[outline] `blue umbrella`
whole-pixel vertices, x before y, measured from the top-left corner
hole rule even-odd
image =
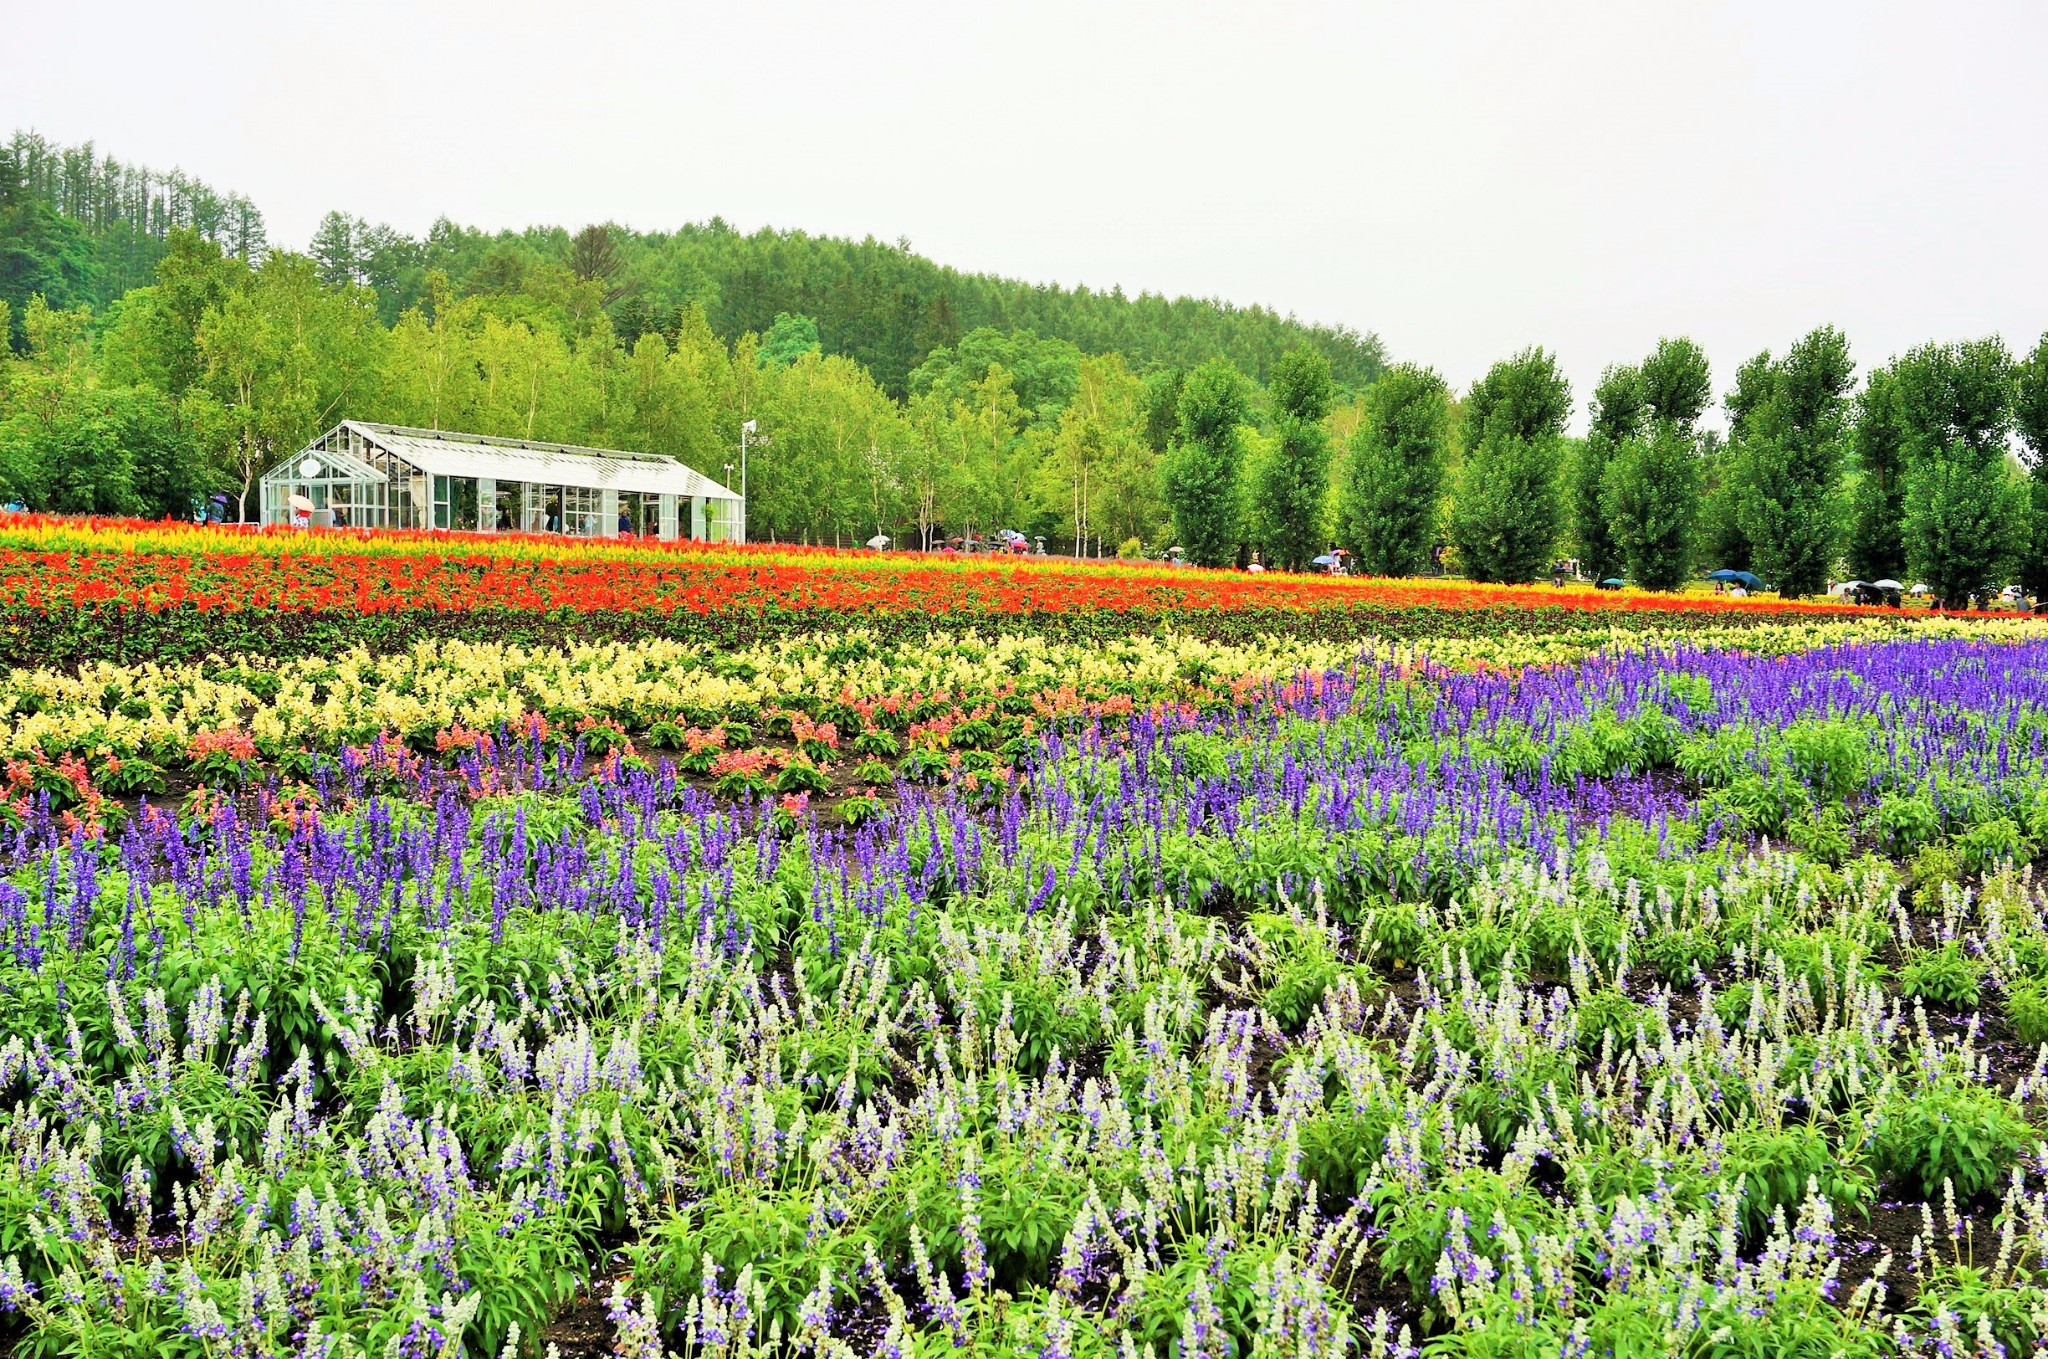
[[[1625,582],[1619,578],[1608,578],[1598,582],[1597,588],[1605,590],[1612,590],[1624,588]]]
[[[1332,564],[1336,561],[1336,557],[1330,554],[1326,554],[1312,558],[1312,564],[1320,566],[1328,566]]]
[[[1724,568],[1707,573],[1705,579],[1711,582],[1726,582],[1737,579],[1746,573]]]

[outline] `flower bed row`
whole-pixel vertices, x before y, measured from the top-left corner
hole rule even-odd
[[[533,640],[586,629],[594,619],[613,637],[668,636],[733,642],[869,619],[912,637],[941,617],[954,626],[973,620],[1064,635],[1103,636],[1167,624],[1229,637],[1286,625],[1333,638],[1429,635],[1459,631],[1566,630],[1636,618],[1742,621],[1843,616],[1848,606],[1421,580],[1373,580],[1195,570],[1049,559],[995,561],[800,549],[463,538],[429,534],[227,535],[173,525],[28,520],[0,529],[0,654],[12,659],[161,658],[240,648],[308,653],[424,635],[506,637],[508,630]]]
[[[1236,710],[1288,676],[1368,666],[1401,674],[1455,670],[1506,672],[1576,662],[1592,652],[1694,647],[1776,654],[1902,636],[2018,639],[2048,635],[2032,621],[1980,622],[1872,616],[1781,624],[1349,642],[1270,634],[1227,644],[1178,633],[1098,642],[951,631],[904,643],[873,627],[830,631],[736,647],[658,640],[553,648],[417,641],[405,651],[379,656],[362,649],[298,658],[253,653],[131,665],[89,661],[69,670],[17,668],[0,681],[0,756],[6,760],[5,812],[18,820],[39,795],[94,822],[118,800],[181,793],[193,785],[248,787],[274,775],[301,780],[353,749],[357,767],[380,766],[386,750],[454,769],[483,742],[540,734],[547,750],[580,748],[585,757],[671,755],[727,794],[822,794],[975,775],[1001,777],[1044,729],[1173,709],[1201,715]],[[803,723],[821,723],[833,738],[804,740]]]

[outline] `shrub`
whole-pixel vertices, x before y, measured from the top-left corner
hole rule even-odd
[[[2015,984],[2007,993],[2005,1009],[2007,1019],[2022,1042],[2035,1046],[2048,1042],[2048,979],[2034,978]]]
[[[1648,1024],[1648,1010],[1618,990],[1610,988],[1593,994],[1577,1007],[1577,1041],[1580,1051],[1588,1057],[1598,1056],[1608,1035],[1612,1035],[1612,1050],[1617,1054],[1624,1052],[1635,1042],[1639,1025],[1654,1031],[1655,1026]]]
[[[2032,846],[2023,835],[2017,822],[2010,818],[2000,817],[1980,822],[1969,827],[1960,837],[1959,848],[1964,867],[1970,872],[1980,874],[1991,872],[2007,861],[2024,864],[2032,857]]]
[[[1863,787],[1868,780],[1872,759],[1868,734],[1862,728],[1850,722],[1833,719],[1795,722],[1785,733],[1786,764],[1821,800],[1839,802]]]
[[[1864,1213],[1873,1197],[1872,1180],[1859,1154],[1833,1146],[1822,1128],[1811,1122],[1778,1129],[1746,1123],[1728,1137],[1724,1168],[1739,1184],[1742,1192],[1741,1219],[1745,1236],[1753,1242],[1767,1236],[1776,1209],[1794,1215],[1806,1196],[1810,1181],[1838,1213]]]
[[[1895,1102],[1885,1113],[1874,1136],[1873,1157],[1882,1174],[1908,1191],[1932,1200],[1941,1193],[1944,1182],[1951,1183],[1959,1200],[1973,1199],[2003,1182],[2015,1160],[2032,1146],[2032,1128],[1995,1090],[1945,1080]]]
[[[1901,972],[1901,991],[1906,996],[1928,1000],[1956,1011],[1973,1009],[1980,1003],[1982,966],[1980,962],[1965,955],[1957,943],[1951,942],[1936,950],[1923,951],[1906,963]]]
[[[1940,834],[1941,816],[1932,798],[1923,792],[1910,794],[1894,793],[1885,796],[1879,803],[1875,814],[1877,836],[1886,851],[1896,856],[1910,855],[1933,841]]]
[[[1786,827],[1786,835],[1791,844],[1817,862],[1838,867],[1851,851],[1852,845],[1847,817],[1838,805],[1826,805],[1806,812],[1794,818]]]
[[[1952,847],[1944,843],[1926,845],[1913,859],[1912,870],[1915,885],[1912,895],[1912,909],[1920,915],[1936,915],[1942,908],[1942,890],[1944,886],[1960,881],[1963,869],[1959,856]]]

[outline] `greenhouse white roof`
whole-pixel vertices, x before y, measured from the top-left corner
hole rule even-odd
[[[667,455],[618,451],[352,421],[343,426],[431,475],[539,483],[737,501],[741,496]]]

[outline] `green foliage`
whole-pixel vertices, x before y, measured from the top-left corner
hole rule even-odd
[[[106,389],[88,386],[75,377],[56,376],[24,384],[13,413],[0,420],[0,475],[6,491],[32,505],[68,513],[131,514],[147,512],[189,514],[191,496],[203,485],[197,457],[179,428],[175,407],[163,394],[149,388]]]
[[[1448,390],[1435,372],[1408,364],[1391,367],[1366,395],[1363,420],[1352,437],[1342,469],[1337,506],[1338,534],[1361,570],[1373,575],[1396,576],[1416,574],[1427,567],[1434,542],[1449,441]]]
[[[1261,466],[1257,487],[1260,512],[1273,527],[1266,542],[1278,565],[1290,570],[1303,570],[1325,545],[1325,511],[1330,479],[1330,439],[1323,425],[1334,395],[1328,360],[1314,349],[1294,349],[1276,365],[1269,390],[1278,445]]]
[[[2032,858],[2035,847],[2023,832],[2018,822],[2009,817],[1986,817],[1971,824],[1958,838],[1958,847],[1965,870],[1978,874],[1988,874],[2007,862],[2024,864]]]
[[[1964,872],[1964,866],[1955,847],[1943,841],[1924,845],[1912,859],[1912,871],[1915,884],[1912,899],[1914,913],[1927,916],[1938,914],[1942,908],[1944,887],[1959,882]]]
[[[1906,475],[1903,536],[1911,574],[1928,584],[1938,602],[1959,609],[1974,597],[1982,605],[1997,585],[2004,565],[2018,555],[2031,506],[2021,486],[2006,479],[2000,453],[1976,451],[1960,440],[1941,454],[1925,456],[1912,463]]]
[[[1884,1112],[1873,1139],[1873,1158],[1882,1175],[1929,1200],[1941,1197],[1945,1182],[1952,1184],[1957,1201],[1967,1201],[2002,1185],[2013,1162],[2034,1145],[2031,1127],[1996,1090],[1944,1080],[1897,1099]]]
[[[1975,1010],[1981,999],[1982,963],[1965,955],[1957,943],[1951,942],[1936,950],[1925,950],[1908,960],[1900,971],[1900,990],[1905,996],[1924,999],[1955,1011]]]
[[[1905,434],[1893,366],[1871,371],[1856,403],[1853,444],[1856,479],[1854,485],[1848,555],[1852,572],[1862,580],[1901,578],[1907,569],[1903,532],[1905,512]]]
[[[1783,736],[1785,765],[1824,802],[1840,802],[1865,787],[1874,763],[1870,734],[1861,725],[1840,719],[1805,719],[1787,728]]]
[[[1906,857],[1933,841],[1941,831],[1940,813],[1931,796],[1924,792],[1909,793],[1894,791],[1885,794],[1879,803],[1875,815],[1878,837],[1887,852],[1897,857]]]
[[[1621,557],[1633,582],[1646,590],[1674,590],[1683,584],[1691,573],[1694,525],[1698,514],[1701,477],[1695,445],[1676,423],[1661,420],[1649,437],[1631,439],[1620,446],[1604,471],[1601,501],[1608,523],[1607,540]]]
[[[1621,444],[1641,437],[1647,417],[1641,370],[1630,366],[1613,366],[1604,371],[1592,397],[1587,437],[1578,444],[1571,468],[1571,527],[1582,570],[1597,580],[1615,576],[1625,569],[1625,558],[1610,536],[1608,512],[1603,500],[1608,464]]]
[[[1458,1171],[1420,1194],[1397,1182],[1386,1182],[1373,1193],[1374,1218],[1384,1233],[1379,1252],[1381,1270],[1391,1280],[1404,1284],[1417,1304],[1428,1304],[1432,1294],[1430,1282],[1450,1234],[1454,1212],[1464,1221],[1467,1243],[1475,1254],[1497,1264],[1507,1244],[1494,1223],[1513,1229],[1525,1242],[1554,1225],[1556,1213],[1549,1203],[1532,1189],[1509,1186],[1501,1177],[1476,1171]]]
[[[2021,560],[2021,584],[2037,599],[2048,598],[2048,333],[2044,333],[2034,350],[2016,369],[2014,387],[2014,424],[2029,457],[2031,468],[2028,484],[2028,517],[2025,547]]]
[[[1569,385],[1550,354],[1533,347],[1494,365],[1467,395],[1464,411],[1466,455],[1457,477],[1449,533],[1464,572],[1476,580],[1517,583],[1533,581],[1548,568],[1561,534],[1563,515],[1560,485],[1564,427],[1571,410]]]
[[[1853,844],[1848,817],[1839,806],[1832,805],[1806,809],[1793,817],[1784,830],[1790,843],[1813,860],[1838,867],[1850,854]]]
[[[807,316],[783,312],[777,314],[774,322],[762,336],[756,360],[762,367],[786,367],[803,357],[819,355],[823,353],[816,322]]]
[[[1654,1036],[1656,1026],[1647,1008],[1628,998],[1624,993],[1610,988],[1593,994],[1576,1007],[1577,1043],[1581,1053],[1590,1058],[1598,1056],[1605,1045],[1618,1055],[1627,1051],[1636,1043],[1639,1027]]]
[[[2048,1042],[2048,978],[2034,977],[2015,983],[2007,993],[2005,1001],[2006,1017],[2020,1041],[2034,1047]]]
[[[1230,562],[1237,548],[1241,507],[1238,474],[1243,444],[1240,427],[1250,416],[1244,377],[1226,363],[1215,360],[1190,373],[1179,398],[1176,441],[1167,458],[1165,487],[1174,527],[1187,558],[1196,565],[1217,566]]]
[[[1701,438],[1704,489],[1696,531],[1697,557],[1711,569],[1753,570],[1753,553],[1740,519],[1740,483],[1736,473],[1736,458],[1711,432]]]
[[[1839,486],[1845,431],[1846,397],[1855,372],[1845,337],[1832,327],[1821,327],[1794,344],[1781,361],[1762,352],[1738,371],[1736,387],[1728,398],[1737,482],[1737,516],[1751,545],[1754,569],[1786,597],[1820,592],[1832,571],[1841,532]]]
[[[1529,583],[1545,573],[1552,562],[1562,522],[1559,483],[1562,440],[1550,435],[1534,442],[1506,435],[1489,435],[1478,447],[1468,451],[1457,477],[1450,522],[1450,539],[1462,570],[1475,581]]]
[[[1671,425],[1689,435],[1710,402],[1712,393],[1710,364],[1702,347],[1687,337],[1661,338],[1656,348],[1639,369],[1640,393],[1650,425]]]
[[[1958,607],[1993,585],[2007,560],[2025,551],[2030,509],[2024,490],[2006,480],[2004,465],[2006,439],[2013,422],[2014,365],[2002,341],[1993,338],[1956,344],[1921,346],[1895,362],[1892,383],[1904,470],[1902,538],[1908,570],[1928,584],[1947,607]]]
[[[1562,436],[1571,412],[1570,387],[1552,355],[1536,346],[1494,364],[1467,394],[1463,414],[1466,447],[1474,447],[1493,435],[1530,442]]]
[[[1744,1124],[1727,1138],[1725,1171],[1737,1181],[1742,1193],[1740,1216],[1745,1238],[1756,1243],[1768,1235],[1774,1214],[1780,1211],[1795,1217],[1812,1183],[1840,1216],[1863,1214],[1874,1198],[1874,1186],[1859,1154],[1834,1146],[1824,1129],[1815,1123],[1802,1123],[1774,1129],[1757,1124]]]

